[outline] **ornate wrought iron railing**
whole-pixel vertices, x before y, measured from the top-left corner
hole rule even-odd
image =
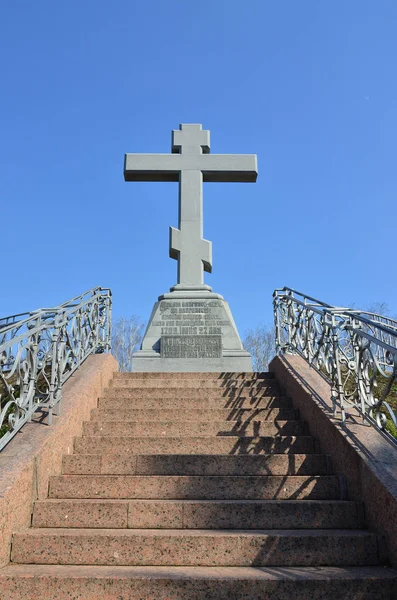
[[[44,407],[48,408],[48,423],[51,424],[53,412],[59,414],[63,385],[66,381],[90,354],[104,352],[110,350],[111,329],[111,293],[109,289],[96,287],[54,308],[40,309],[30,313],[24,313],[0,319],[0,450],[5,446],[25,423],[31,420],[33,414],[39,408]]]
[[[273,296],[277,352],[298,353],[326,379],[330,382],[332,399],[335,417],[340,412],[341,418],[345,423],[347,407],[354,406],[366,420],[383,432],[392,442],[396,443],[397,413],[396,403],[397,397],[397,321],[374,313],[341,307],[332,306],[289,288],[275,289]]]

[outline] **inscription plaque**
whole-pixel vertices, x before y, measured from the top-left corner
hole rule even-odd
[[[160,344],[161,358],[222,358],[222,335],[205,335],[195,335],[191,336],[181,335],[176,335],[172,336],[162,335]]]
[[[219,335],[223,335],[222,326],[228,326],[230,322],[221,319],[222,304],[219,300],[205,301],[178,301],[170,302],[164,301],[160,303],[159,312],[160,319],[153,320],[153,325],[160,328],[160,336],[173,336],[186,335],[190,336]]]

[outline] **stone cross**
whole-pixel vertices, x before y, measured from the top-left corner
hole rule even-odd
[[[210,155],[210,132],[202,129],[202,124],[181,124],[179,130],[172,131],[172,154],[125,154],[124,181],[179,181],[179,229],[170,228],[170,256],[178,261],[178,285],[173,289],[196,290],[205,288],[203,271],[212,272],[212,243],[203,238],[203,215],[202,182],[255,182],[257,177],[257,164],[256,155]]]

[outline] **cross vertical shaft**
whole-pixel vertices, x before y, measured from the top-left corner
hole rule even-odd
[[[204,285],[203,267],[209,273],[212,269],[212,243],[203,239],[203,199],[202,192],[203,176],[202,171],[196,168],[180,170],[179,179],[179,205],[178,230],[170,227],[170,256],[178,259],[178,276],[177,285],[179,289],[189,289]],[[201,125],[182,125],[179,131],[173,131],[172,140],[172,152],[187,157],[200,157],[205,152],[209,153],[209,132],[201,130]]]
[[[170,257],[178,259],[178,287],[189,288],[204,284],[203,266],[205,271],[212,272],[212,243],[203,239],[203,209],[202,186],[203,179],[201,171],[193,170],[187,170],[180,173],[179,188],[179,218],[178,229],[170,227]]]

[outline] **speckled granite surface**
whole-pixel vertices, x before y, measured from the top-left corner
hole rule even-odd
[[[49,478],[48,497],[42,496],[34,505],[32,527],[14,533],[11,565],[0,571],[0,587],[4,600],[166,600],[226,600],[307,599],[392,600],[396,593],[397,572],[381,566],[386,559],[381,537],[366,529],[362,502],[344,500],[345,486],[335,474],[329,456],[319,453],[319,446],[287,396],[282,396],[278,385],[271,375],[176,374],[117,374],[95,407],[91,406],[80,434],[74,440],[73,451],[63,456],[62,473]]]
[[[190,567],[130,567],[44,566],[10,566],[0,574],[0,583],[4,600],[24,600],[28,599],[53,600],[244,600],[336,600],[392,600],[396,599],[395,574],[385,569],[360,567],[348,568],[323,567],[317,568],[304,568]]]

